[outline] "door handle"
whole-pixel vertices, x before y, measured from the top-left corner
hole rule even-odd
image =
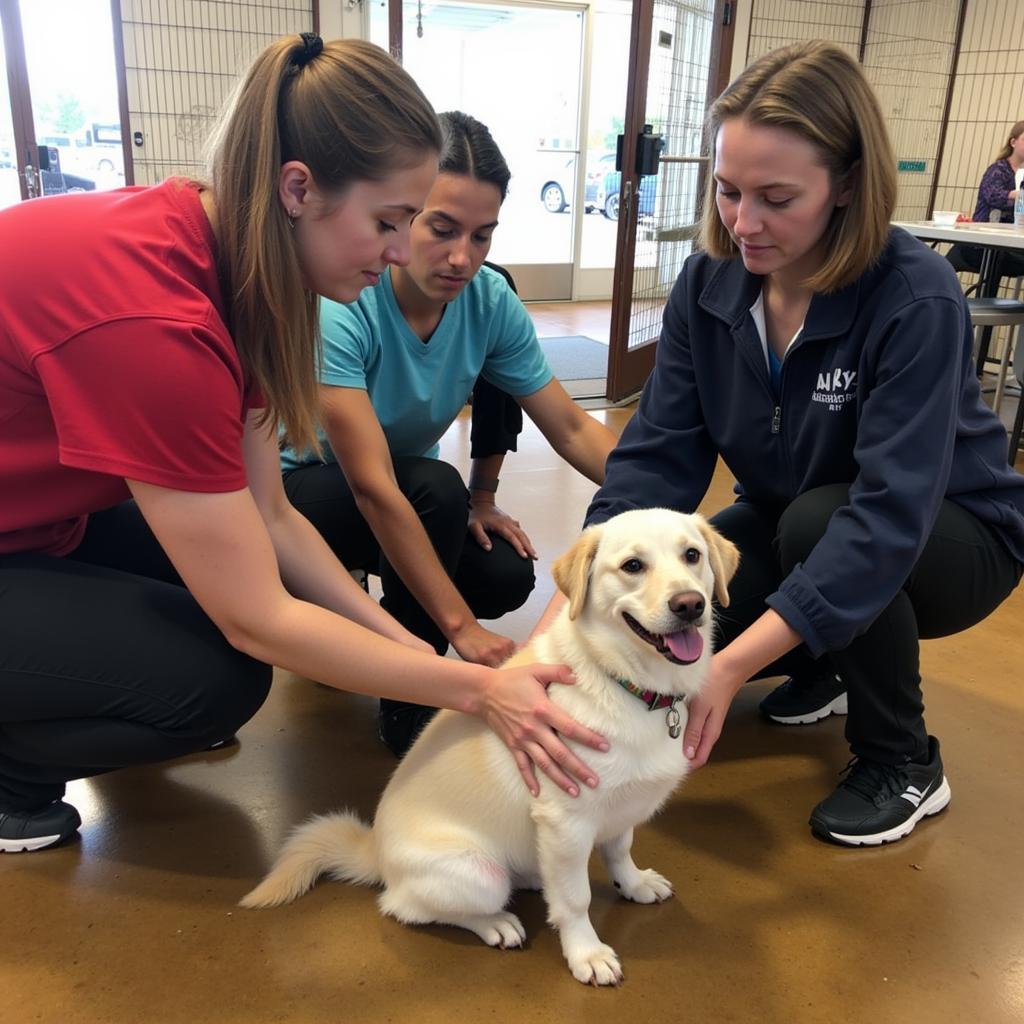
[[[41,184],[38,177],[38,173],[35,168],[31,163],[26,163],[22,176],[25,182],[27,194],[29,199],[36,198],[41,194]]]

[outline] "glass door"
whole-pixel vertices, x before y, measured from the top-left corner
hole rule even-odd
[[[590,9],[591,23],[591,53],[587,109],[586,157],[584,210],[588,215],[583,220],[574,298],[580,299],[607,299],[612,293],[612,275],[615,259],[619,209],[620,175],[615,166],[617,136],[623,132],[626,104],[632,12],[632,0],[592,0]]]
[[[110,0],[0,0],[0,13],[4,29],[4,70],[0,103],[0,206],[35,196],[120,187],[126,182],[126,174]]]
[[[611,318],[612,322],[607,397],[616,402],[640,390],[652,369],[665,303],[683,262],[691,250],[700,214],[702,187],[708,164],[703,137],[706,109],[717,90],[720,64],[728,68],[731,42],[721,31],[732,20],[725,15],[725,0],[635,0],[619,201],[618,242]],[[654,146],[655,158],[645,162],[643,154]]]
[[[580,134],[580,104],[584,38],[584,8],[446,0],[428,3],[406,0],[402,5],[401,60],[437,110],[462,110],[488,125],[513,174],[489,259],[508,268],[523,299],[556,300],[572,298],[576,220],[583,204]],[[386,7],[374,4],[371,13],[371,39],[387,49],[392,42]]]

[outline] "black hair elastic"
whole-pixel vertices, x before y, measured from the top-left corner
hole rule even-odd
[[[299,67],[304,67],[323,50],[323,40],[317,33],[309,32],[304,32],[299,34],[303,44],[303,49],[292,55],[291,63]]]

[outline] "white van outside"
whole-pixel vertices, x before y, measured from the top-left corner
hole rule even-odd
[[[54,147],[58,150],[61,170],[93,179],[115,175],[123,177],[123,153],[120,136],[120,125],[95,123],[78,133],[65,133],[44,129],[37,137],[38,144]]]

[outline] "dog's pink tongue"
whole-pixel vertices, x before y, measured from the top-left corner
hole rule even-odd
[[[699,631],[695,628],[691,627],[672,634],[665,634],[664,639],[673,656],[679,660],[685,662],[696,661],[701,655],[703,648],[703,639]]]

